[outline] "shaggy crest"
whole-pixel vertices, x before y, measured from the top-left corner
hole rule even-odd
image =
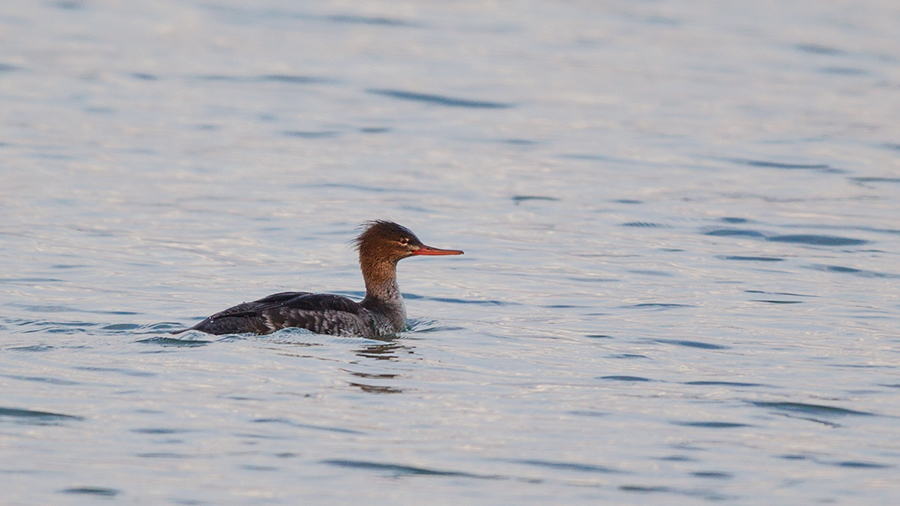
[[[355,249],[359,250],[363,244],[377,238],[381,240],[393,242],[406,238],[411,244],[420,245],[421,243],[412,231],[394,222],[383,220],[373,220],[363,224],[359,227],[364,229],[361,234],[352,241]]]

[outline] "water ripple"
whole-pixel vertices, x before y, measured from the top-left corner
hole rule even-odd
[[[25,423],[39,424],[39,425],[56,423],[64,421],[75,420],[83,420],[83,417],[56,413],[15,408],[0,407],[0,418],[7,417],[17,419]]]
[[[358,15],[329,15],[322,18],[327,21],[335,23],[359,24],[380,26],[399,27],[416,27],[421,25],[404,20],[382,17],[373,17]]]
[[[786,170],[810,170],[825,173],[841,174],[847,172],[844,170],[833,168],[826,164],[812,164],[790,163],[776,162],[760,160],[740,159],[731,159],[732,162],[752,167],[771,168]]]
[[[769,237],[766,240],[774,242],[779,242],[803,244],[823,246],[838,246],[861,245],[869,243],[869,241],[865,240],[834,236],[807,234],[792,234],[790,235],[781,235]]]
[[[775,257],[748,256],[747,256],[719,256],[716,257],[724,260],[741,261],[748,261],[771,262],[779,262],[784,260],[783,258]]]
[[[771,402],[751,401],[750,403],[758,407],[768,408],[783,412],[809,414],[811,415],[832,417],[847,416],[876,416],[872,413],[857,411],[838,407],[794,402]]]
[[[55,378],[45,377],[28,376],[5,374],[0,374],[0,376],[18,380],[36,382],[56,385],[67,386],[79,385],[80,383],[72,381]]]
[[[734,477],[734,475],[730,473],[719,472],[715,471],[700,471],[696,472],[692,472],[691,475],[695,477],[701,478],[718,479],[730,479]]]
[[[900,278],[900,275],[894,274],[877,272],[847,267],[830,265],[816,264],[807,267],[807,268],[820,271],[847,274],[865,278]]]
[[[620,226],[628,227],[647,228],[669,228],[668,225],[658,223],[646,222],[634,221],[636,222],[628,222],[620,224]]]
[[[582,472],[612,474],[623,473],[626,471],[623,471],[609,467],[587,464],[575,463],[552,461],[527,459],[513,460],[508,461],[516,463],[547,468]]]
[[[654,339],[652,342],[662,343],[694,348],[715,350],[716,349],[729,349],[729,347],[727,346],[687,340],[658,339]]]
[[[114,497],[120,493],[120,491],[116,489],[100,487],[76,487],[60,490],[61,493],[77,495],[86,495],[102,497]]]
[[[725,386],[746,387],[750,387],[769,386],[764,384],[752,383],[737,382],[721,381],[690,381],[683,383],[687,385],[704,386]]]
[[[851,177],[850,180],[859,183],[900,183],[900,178],[894,177]]]
[[[295,137],[307,139],[324,139],[333,138],[339,136],[341,132],[331,131],[284,131],[283,135],[290,137]]]
[[[713,421],[672,421],[671,424],[690,427],[711,428],[732,428],[749,427],[749,425],[740,423]]]
[[[354,469],[360,469],[380,471],[385,471],[390,473],[397,477],[404,476],[418,475],[433,476],[447,476],[483,479],[505,479],[505,477],[497,475],[482,475],[458,471],[453,471],[439,470],[420,467],[395,464],[366,461],[341,459],[328,459],[320,462],[329,465]]]
[[[669,309],[682,308],[693,307],[693,306],[684,304],[672,303],[640,303],[632,305],[622,306],[620,307],[624,308],[647,309],[651,309],[664,310]]]
[[[270,423],[283,424],[300,428],[316,430],[349,434],[365,434],[362,432],[355,430],[336,427],[323,426],[311,424],[295,422],[291,420],[283,418],[261,418],[253,420],[254,423]]]
[[[850,246],[867,244],[871,241],[866,240],[837,236],[810,234],[801,234],[769,235],[755,230],[730,228],[716,228],[712,229],[706,229],[701,232],[707,236],[730,237],[740,237],[757,238],[772,242],[800,244],[819,246]]]
[[[458,304],[471,304],[480,305],[499,306],[520,305],[520,303],[497,300],[470,300],[454,298],[436,297],[424,296],[415,294],[403,293],[404,298],[415,300],[428,300],[440,302],[444,302]]]
[[[831,464],[839,467],[843,467],[861,469],[882,469],[893,468],[894,466],[890,465],[871,462],[865,461],[843,461],[837,462]]]
[[[272,82],[292,84],[326,84],[335,83],[334,79],[319,77],[299,75],[276,74],[255,76],[242,76],[215,74],[197,76],[196,78],[204,81],[227,82],[243,83],[262,82]]]
[[[825,55],[837,55],[842,53],[842,51],[835,48],[814,43],[808,43],[806,44],[797,44],[795,48],[803,52],[812,54]]]
[[[196,339],[196,340],[174,338],[170,337],[153,337],[139,340],[135,342],[146,344],[154,344],[165,347],[169,346],[174,347],[198,347],[208,345],[214,341]]]
[[[368,93],[380,95],[405,100],[423,102],[437,105],[453,107],[493,109],[505,109],[514,107],[514,104],[486,101],[480,101],[463,99],[431,94],[419,93],[407,91],[390,89],[367,89]]]
[[[558,201],[561,199],[553,197],[534,195],[517,195],[512,197],[513,202],[517,205],[522,202],[529,201]]]
[[[762,238],[766,235],[757,231],[741,229],[726,228],[724,229],[717,229],[705,231],[703,235],[714,236],[731,237],[735,236],[742,237],[753,237]]]
[[[600,379],[613,380],[617,381],[638,382],[647,382],[654,381],[647,378],[636,376],[628,376],[624,375],[618,376],[615,375],[611,376],[605,376],[598,378]]]

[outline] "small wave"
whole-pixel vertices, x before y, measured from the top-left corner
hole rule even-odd
[[[668,272],[663,271],[651,270],[629,270],[628,272],[639,274],[655,276],[661,276],[666,277],[673,276],[673,274]],[[661,305],[651,304],[654,306],[663,306]],[[651,306],[650,304],[642,306]],[[643,305],[638,305],[637,307]]]
[[[691,475],[695,477],[701,478],[718,479],[731,479],[734,475],[730,473],[719,472],[715,471],[699,471],[697,472],[692,472]]]
[[[765,234],[754,230],[738,229],[727,228],[725,229],[715,229],[704,231],[704,235],[712,236],[731,237],[748,237],[761,238],[765,237]]]
[[[129,376],[142,377],[153,377],[158,375],[156,373],[119,368],[98,367],[82,366],[75,367],[75,369],[93,372],[110,372],[122,374]]]
[[[612,380],[616,381],[639,382],[649,382],[653,380],[647,378],[636,376],[626,376],[624,375],[620,376],[615,375],[611,376],[605,376],[598,378],[601,379]]]
[[[116,489],[101,487],[76,487],[60,490],[61,493],[77,495],[88,495],[102,497],[114,497],[120,493],[120,491]]]
[[[272,82],[292,84],[311,84],[332,83],[336,81],[328,78],[298,75],[276,74],[256,76],[241,76],[229,75],[214,74],[210,75],[200,75],[195,78],[206,81],[221,82],[251,83],[254,82]]]
[[[166,347],[198,347],[210,344],[213,341],[203,340],[195,340],[183,339],[168,337],[150,337],[152,338],[141,339],[135,342],[146,344],[153,344]]]
[[[851,177],[850,180],[857,183],[900,183],[900,178],[890,177]],[[899,146],[893,149],[900,149],[900,144]]]
[[[373,17],[357,15],[331,15],[323,17],[324,20],[335,23],[356,24],[395,27],[416,27],[420,26],[419,24],[403,20],[383,17]]]
[[[534,195],[517,195],[512,197],[513,202],[518,205],[519,203],[527,201],[560,201],[560,199],[555,197]]]
[[[695,307],[690,305],[673,303],[640,303],[632,305],[622,306],[620,307],[624,308],[647,309],[658,309],[662,310],[667,309],[680,308]]]
[[[79,385],[79,382],[48,377],[30,376],[3,374],[0,376],[18,380],[51,384],[63,386],[68,386]]]
[[[768,235],[755,230],[730,228],[703,229],[702,233],[707,236],[730,237],[743,237],[763,239],[767,241],[774,242],[801,244],[817,246],[851,246],[868,244],[871,241],[846,237],[814,234],[802,234]]]
[[[758,407],[773,409],[779,411],[829,417],[856,416],[876,416],[872,413],[858,411],[832,406],[792,402],[764,402],[754,401],[750,403]]]
[[[865,240],[836,236],[819,235],[809,234],[793,234],[791,235],[782,235],[769,237],[765,240],[776,242],[792,243],[823,246],[841,246],[862,245],[870,242]]]
[[[833,168],[826,164],[811,164],[793,163],[775,162],[762,160],[740,159],[732,159],[731,162],[752,167],[781,169],[784,170],[809,170],[827,173],[845,173],[845,170],[837,169]]]
[[[26,277],[22,278],[0,278],[0,284],[30,283],[43,283],[66,282],[62,279],[51,278],[30,277]]]
[[[0,407],[0,418],[6,417],[16,419],[24,423],[43,424],[49,424],[67,421],[83,420],[83,417],[64,414],[16,408]]]
[[[398,388],[389,386],[377,385],[372,385],[352,382],[348,382],[349,385],[360,389],[364,392],[374,394],[396,394],[403,393],[405,390]]]
[[[677,425],[690,427],[709,428],[723,429],[732,428],[748,427],[751,425],[740,423],[714,421],[673,421],[672,424]]]
[[[745,293],[763,294],[776,295],[790,296],[799,297],[818,297],[814,295],[809,295],[793,293],[789,292],[770,292],[758,290],[744,290]]]
[[[604,466],[597,465],[543,460],[522,459],[520,460],[509,460],[509,462],[553,469],[593,473],[613,474],[624,473],[624,471]]]
[[[317,425],[297,422],[283,418],[261,418],[252,421],[255,423],[268,423],[289,425],[293,427],[346,434],[363,434],[365,433],[355,430],[342,428]]]
[[[25,346],[9,348],[10,351],[39,352],[43,352],[48,351],[55,349],[55,347],[50,345],[31,345],[29,346]]]
[[[869,71],[861,68],[855,67],[823,67],[819,69],[819,72],[826,74],[836,75],[853,76],[861,76],[868,75],[871,73]]]
[[[771,262],[777,262],[784,261],[784,258],[774,257],[745,256],[719,256],[717,257],[724,260],[739,261],[748,261]]]
[[[766,385],[754,383],[733,382],[723,381],[691,381],[683,383],[687,385],[706,386],[724,386],[747,387],[753,387],[766,386]]]
[[[482,475],[458,471],[450,471],[433,469],[422,467],[365,461],[341,459],[329,459],[321,461],[322,463],[339,467],[389,472],[395,476],[423,475],[430,476],[444,476],[461,477],[485,479],[502,479],[505,477],[493,475]]]
[[[839,266],[815,264],[807,267],[807,268],[820,271],[854,275],[855,276],[866,278],[900,278],[900,275],[894,274],[871,271],[847,267]]]
[[[272,74],[274,75],[263,75],[256,78],[261,81],[297,84],[305,84],[331,82],[330,80],[325,78],[300,75]]]
[[[619,225],[625,227],[650,228],[669,228],[669,226],[664,224],[649,222],[644,222],[636,221],[634,222],[627,222]]]
[[[825,55],[837,55],[842,53],[843,51],[835,48],[814,43],[809,43],[805,44],[799,44],[795,45],[795,48],[803,52],[812,54]]]
[[[143,327],[137,324],[124,323],[119,324],[113,324],[107,325],[101,328],[101,330],[118,331],[134,330]]]
[[[505,109],[514,107],[514,104],[486,101],[481,101],[462,99],[432,94],[419,93],[407,91],[390,89],[367,89],[368,93],[386,96],[403,100],[415,101],[451,107],[475,108],[490,109]]]
[[[179,453],[169,452],[151,452],[147,453],[139,453],[134,456],[141,458],[162,459],[189,459],[195,457],[192,455]]]
[[[600,417],[605,417],[611,414],[608,412],[594,411],[584,410],[575,410],[568,413],[577,416]]]
[[[130,316],[142,314],[138,312],[113,310],[90,310],[77,308],[61,305],[38,305],[14,303],[9,303],[5,305],[21,308],[26,311],[41,313],[54,313],[73,312],[95,314]]]
[[[157,428],[140,428],[138,429],[131,429],[131,432],[142,434],[159,435],[167,435],[185,433],[190,431],[183,429]]]
[[[663,486],[652,486],[630,485],[623,485],[619,487],[619,490],[627,492],[650,493],[664,493],[675,492],[675,490],[669,487]]]
[[[839,467],[843,467],[861,469],[880,469],[893,468],[894,466],[890,465],[864,461],[841,461],[831,464]]]
[[[339,136],[341,132],[333,131],[284,131],[283,135],[290,137],[297,137],[307,139],[324,139],[333,138]]]
[[[714,350],[715,349],[728,349],[731,347],[695,341],[683,340],[661,339],[654,339],[653,342],[668,344],[693,348],[706,349]]]
[[[488,299],[486,300],[471,300],[452,298],[421,296],[421,295],[404,293],[402,297],[412,300],[428,300],[440,302],[459,304],[491,305],[496,306],[519,305],[519,303]]]

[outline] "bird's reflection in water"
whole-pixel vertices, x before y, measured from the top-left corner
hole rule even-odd
[[[376,344],[367,345],[355,351],[356,355],[365,359],[374,359],[378,361],[397,361],[400,354],[413,354],[412,347],[392,340]],[[357,378],[382,382],[400,377],[400,374],[388,372],[367,372],[345,370],[357,380],[348,383],[352,386],[360,388],[364,393],[383,394],[402,393],[403,389],[387,385],[376,385],[358,382]]]
[[[363,392],[377,394],[390,394],[401,393],[404,391],[398,388],[387,386],[370,385],[358,383],[350,382],[349,385],[360,388]]]
[[[402,345],[396,341],[387,341],[379,344],[368,345],[355,351],[358,356],[365,358],[369,358],[379,360],[395,360],[399,357],[397,355],[403,350],[411,350],[412,347]]]

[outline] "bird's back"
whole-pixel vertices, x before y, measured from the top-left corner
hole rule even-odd
[[[288,327],[304,328],[318,334],[347,335],[370,337],[390,333],[385,330],[397,331],[401,329],[386,329],[377,316],[356,302],[345,297],[329,294],[315,294],[307,292],[284,292],[271,295],[253,302],[246,302],[212,315],[188,330],[197,330],[215,335],[245,333],[267,334]]]

